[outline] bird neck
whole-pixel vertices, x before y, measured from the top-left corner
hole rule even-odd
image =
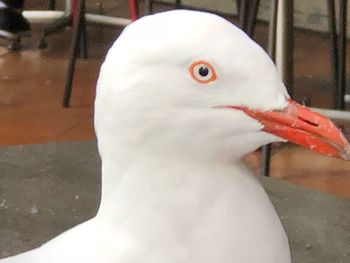
[[[181,192],[192,193],[200,198],[205,194],[201,188],[206,189],[212,184],[219,184],[222,179],[217,173],[221,171],[225,174],[237,173],[238,170],[245,170],[242,164],[238,163],[210,162],[198,159],[189,161],[184,158],[176,159],[166,156],[136,156],[133,160],[119,159],[104,159],[102,165],[102,191],[100,207],[98,214],[103,217],[109,218],[117,218],[122,214],[124,215],[136,213],[142,214],[147,212],[147,207],[150,208],[159,202],[159,198],[164,198],[164,203],[175,203]]]

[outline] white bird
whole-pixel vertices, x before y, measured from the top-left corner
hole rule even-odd
[[[290,100],[273,64],[265,52],[244,33],[228,21],[213,14],[185,10],[166,12],[145,17],[128,26],[109,51],[100,73],[95,104],[95,125],[102,162],[102,196],[100,208],[96,217],[67,231],[35,250],[0,261],[2,263],[176,263],[290,263],[290,253],[287,238],[279,219],[267,195],[257,180],[241,161],[242,156],[269,142],[290,140],[321,153],[349,159],[350,154],[349,145],[337,128],[327,119]]]

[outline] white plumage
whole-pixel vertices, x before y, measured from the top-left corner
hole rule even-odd
[[[212,14],[190,11],[172,11],[145,17],[128,26],[110,50],[101,69],[96,95],[95,124],[102,164],[102,199],[99,211],[96,217],[62,234],[36,250],[0,261],[2,263],[98,263],[286,263],[291,262],[287,238],[276,213],[264,190],[256,179],[240,160],[243,155],[264,144],[283,139],[262,131],[263,125],[240,110],[225,110],[219,107],[225,105],[245,106],[265,110],[280,110],[287,106],[288,96],[272,62],[262,49],[237,28],[225,20]]]

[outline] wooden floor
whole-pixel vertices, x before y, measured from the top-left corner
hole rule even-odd
[[[99,68],[108,48],[120,32],[119,28],[105,28],[98,26],[89,26],[88,31],[89,59],[79,60],[75,76],[71,107],[67,109],[61,107],[70,40],[70,31],[65,31],[49,38],[49,48],[45,50],[39,50],[34,47],[42,28],[41,26],[33,26],[33,38],[24,40],[24,51],[10,54],[5,47],[7,42],[0,39],[0,118],[1,122],[0,135],[0,145],[30,144],[94,139],[93,120],[93,106],[95,86]],[[350,163],[320,156],[295,146],[287,145],[275,147],[273,153],[271,175],[290,182],[337,195],[344,198],[350,198]],[[325,36],[307,32],[297,31],[295,41],[295,96],[298,100],[309,96],[314,107],[330,107],[332,102],[329,55],[329,39]],[[128,17],[127,1],[104,1],[106,11],[110,14]],[[256,41],[266,47],[267,29],[265,25],[259,25],[256,31]],[[258,173],[260,165],[260,151],[248,156],[247,160]],[[29,3],[27,8],[38,7],[43,8],[44,1],[37,0]],[[88,9],[96,9],[95,1],[88,2]],[[344,125],[346,134],[350,135],[348,129]],[[349,68],[350,60],[346,62]]]

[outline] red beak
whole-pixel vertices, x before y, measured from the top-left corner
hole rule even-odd
[[[327,118],[317,113],[310,110],[306,107],[299,104],[289,99],[287,107],[280,111],[265,111],[250,109],[246,107],[242,107],[228,106],[227,108],[239,109],[243,111],[251,117],[257,120],[264,125],[264,131],[265,131],[290,141],[324,155],[350,160],[350,145],[339,129]]]

